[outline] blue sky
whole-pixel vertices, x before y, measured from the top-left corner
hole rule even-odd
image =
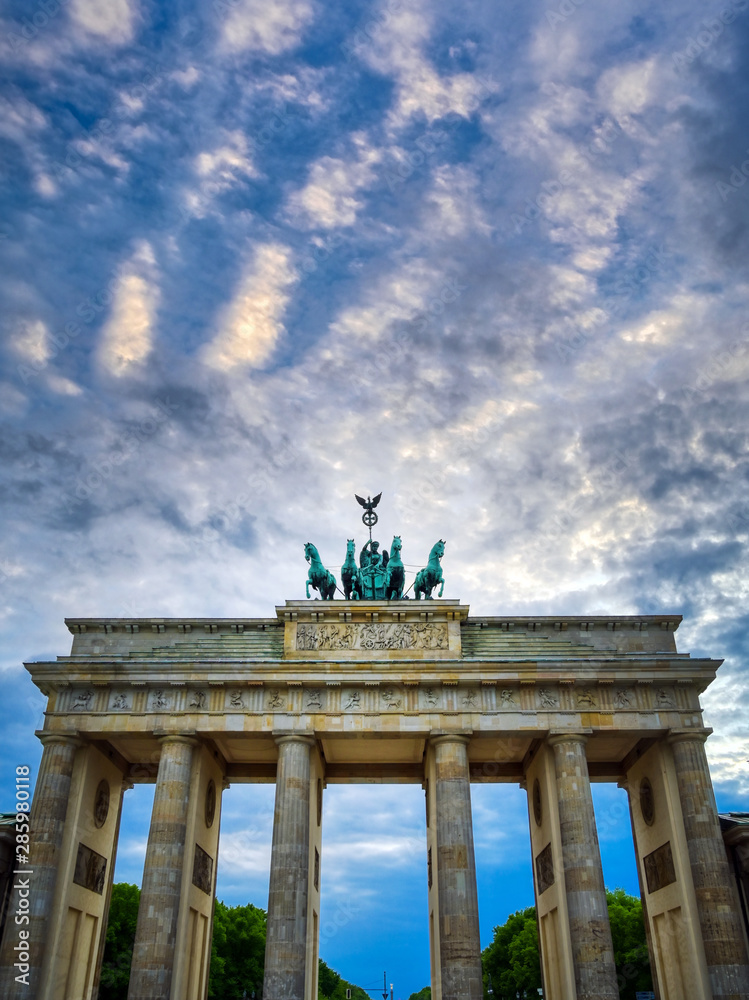
[[[437,538],[446,538],[446,594],[469,603],[475,614],[683,613],[678,648],[727,661],[703,701],[715,733],[708,750],[721,809],[747,805],[748,448],[749,4],[578,0],[508,2],[240,0],[160,5],[139,0],[7,0],[2,7],[0,293],[3,299],[0,389],[2,538],[0,548],[5,808],[10,804],[10,767],[40,758],[33,732],[44,708],[20,663],[68,651],[64,616],[270,615],[275,603],[304,596],[303,542],[312,539],[335,572],[349,536],[363,537],[353,493],[383,493],[380,540],[402,535],[404,563],[418,567]],[[323,891],[332,926],[321,955],[351,980],[374,983],[387,967],[402,997],[428,982],[421,791],[417,788],[329,789]],[[509,911],[532,902],[525,804],[517,788],[478,788],[474,796],[484,944]],[[227,795],[219,891],[227,901],[266,902],[269,788],[236,788]],[[601,785],[596,794],[608,882],[636,888],[621,792]],[[149,790],[136,789],[125,812],[118,876],[140,879]],[[256,818],[251,846],[242,832],[249,809]],[[354,887],[362,911],[340,911]]]

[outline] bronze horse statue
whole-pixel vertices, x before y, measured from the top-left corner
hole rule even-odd
[[[323,565],[316,547],[308,541],[304,546],[305,558],[310,564],[306,586],[306,597],[310,600],[310,586],[318,591],[322,600],[333,600],[337,584],[334,576]]]
[[[424,599],[431,599],[433,589],[439,584],[441,585],[438,597],[443,597],[444,583],[440,562],[443,556],[446,542],[440,539],[431,549],[427,566],[417,573],[414,585],[414,596],[418,601],[423,593]]]
[[[362,599],[363,593],[361,573],[356,561],[355,552],[355,543],[354,539],[347,539],[347,545],[346,558],[341,568],[341,578],[344,594],[346,600],[357,600]]]
[[[402,546],[401,536],[394,536],[387,566],[387,572],[385,590],[386,599],[391,600],[399,600],[403,598],[403,593],[405,582],[405,568],[400,555]]]

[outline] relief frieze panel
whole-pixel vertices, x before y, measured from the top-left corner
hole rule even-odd
[[[302,623],[297,626],[296,648],[300,651],[347,650],[358,650],[369,651],[381,649],[394,650],[440,650],[449,648],[447,625],[443,623],[384,623],[367,623],[315,624]]]

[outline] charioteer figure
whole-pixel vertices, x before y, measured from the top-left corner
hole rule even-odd
[[[379,541],[370,539],[365,544],[360,553],[360,571],[362,582],[363,595],[365,599],[386,599],[386,586],[388,554],[387,550],[379,551]]]

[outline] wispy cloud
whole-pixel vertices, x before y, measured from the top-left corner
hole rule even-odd
[[[131,374],[141,366],[152,352],[155,335],[159,292],[155,257],[152,248],[147,242],[142,242],[124,265],[113,292],[111,311],[102,331],[99,356],[103,368],[112,375],[119,376]]]
[[[0,49],[9,78],[0,91],[4,178],[0,232],[0,455],[0,612],[5,676],[16,685],[4,708],[14,734],[17,707],[30,719],[22,751],[37,760],[33,735],[41,699],[20,670],[23,659],[67,652],[66,614],[267,616],[275,602],[304,594],[303,541],[313,540],[334,574],[343,561],[346,539],[363,531],[353,493],[384,491],[378,528],[383,546],[400,533],[409,574],[421,565],[437,538],[447,538],[444,589],[480,614],[684,613],[678,648],[726,660],[703,699],[716,734],[707,744],[721,805],[745,794],[746,724],[749,366],[749,192],[747,138],[749,16],[737,0],[713,18],[694,0],[679,5],[546,3],[450,5],[422,0],[327,5],[313,0],[219,0],[157,8],[135,0],[11,3],[3,15]],[[424,869],[421,789],[350,787],[325,792],[326,955],[355,981],[373,928],[422,924]],[[532,896],[523,799],[481,787],[474,795],[484,934]],[[230,863],[219,860],[219,877],[234,901],[263,900],[270,819],[243,852],[247,816],[268,805],[233,787],[224,819]],[[123,843],[147,838],[148,811],[134,792],[123,818]],[[418,956],[401,956],[412,992],[429,981],[428,948],[420,937]],[[606,829],[606,857],[625,856],[626,821]],[[348,884],[367,901],[360,914],[344,912]],[[506,813],[501,838],[491,816]]]
[[[292,255],[289,249],[279,244],[266,244],[257,248],[247,266],[230,303],[223,311],[216,336],[206,349],[204,355],[207,365],[226,371],[239,367],[258,368],[268,361],[285,329],[282,320],[290,292],[298,277],[291,264]]]
[[[315,9],[311,0],[284,0],[270,5],[259,0],[240,0],[233,2],[226,0],[217,0],[213,5],[214,13],[223,19],[223,44],[229,51],[260,51],[276,55],[299,44],[303,31],[313,18]]]

